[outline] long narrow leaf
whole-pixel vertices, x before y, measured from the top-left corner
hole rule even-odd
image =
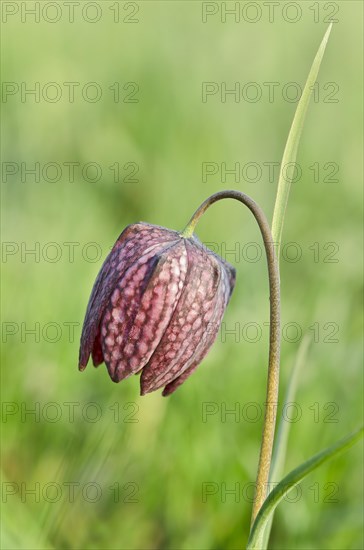
[[[288,474],[272,491],[268,496],[259,512],[252,528],[247,547],[247,550],[262,549],[263,545],[264,531],[277,505],[282,501],[286,494],[306,477],[310,473],[316,469],[322,464],[334,458],[348,449],[361,439],[364,433],[364,427],[360,429],[321,452],[317,454],[299,466]]]
[[[283,225],[291,184],[291,178],[288,176],[286,167],[288,163],[294,163],[296,160],[298,147],[309,103],[312,92],[318,73],[332,27],[331,23],[323,38],[314,60],[299,102],[295,114],[286,144],[281,164],[276,198],[273,216],[272,229],[273,242],[276,243],[276,247],[278,258],[282,235]]]

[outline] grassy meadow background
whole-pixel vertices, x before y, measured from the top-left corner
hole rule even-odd
[[[322,1],[316,14],[312,2],[298,2],[303,14],[295,24],[284,19],[282,2],[270,23],[266,9],[258,22],[221,20],[221,12],[203,22],[201,2],[153,1],[120,4],[120,23],[114,23],[115,2],[97,2],[103,16],[93,24],[82,19],[79,6],[72,24],[61,1],[62,19],[51,24],[52,8],[37,24],[30,15],[22,23],[20,12],[2,23],[2,82],[40,86],[39,103],[32,96],[8,95],[2,105],[2,353],[2,549],[239,549],[247,542],[251,509],[251,483],[255,480],[262,424],[259,414],[265,399],[269,306],[265,258],[253,255],[261,250],[261,237],[249,211],[229,200],[212,207],[198,226],[197,235],[237,267],[237,284],[224,319],[225,329],[196,373],[168,400],[157,393],[140,398],[138,376],[115,386],[103,366],[77,371],[79,337],[91,286],[110,248],[126,225],[140,220],[182,230],[194,209],[209,195],[224,188],[235,188],[250,194],[272,218],[278,171],[270,179],[266,163],[280,161],[296,105],[281,95],[286,82],[304,83],[331,11]],[[295,405],[287,414],[292,421],[286,471],[358,427],[362,419],[361,275],[362,163],[362,3],[348,1],[331,3],[339,8],[319,75],[317,101],[311,101],[298,156],[302,177],[292,186],[283,235],[286,253],[281,259],[282,326],[281,398],[303,333],[316,334],[304,368]],[[315,473],[277,510],[270,547],[274,549],[363,549],[362,449],[358,446]],[[256,102],[215,95],[202,102],[202,82],[226,83],[227,89],[253,81],[263,96]],[[207,162],[242,167],[255,162],[262,172],[260,179],[215,175],[202,179],[202,164]],[[52,169],[37,181],[21,167],[32,168],[38,162],[41,168],[51,162],[63,167],[58,177]],[[80,92],[88,82],[97,82],[103,93],[99,101],[87,102]],[[42,98],[43,85],[55,81],[63,92],[55,103]],[[139,85],[132,104],[122,101],[134,88],[122,88],[129,81]],[[96,163],[103,173],[93,182],[95,171],[81,173],[86,163]],[[79,82],[71,103],[64,82]],[[109,87],[120,82],[120,102]],[[76,163],[74,179],[69,177],[67,163]],[[274,97],[269,99],[267,82],[275,82]],[[120,163],[119,179],[109,167]],[[334,88],[336,102],[326,101]],[[138,174],[125,179],[137,164]],[[240,336],[225,332],[239,328]],[[202,415],[207,407],[216,414]],[[139,22],[122,21],[129,16]],[[340,169],[330,178],[332,167]]]

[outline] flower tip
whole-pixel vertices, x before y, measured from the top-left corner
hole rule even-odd
[[[145,385],[141,379],[140,388],[140,396],[144,396],[153,391],[150,387],[150,386]]]
[[[117,370],[113,370],[108,368],[108,371],[110,379],[115,383],[119,383],[124,377],[120,376]]]
[[[155,391],[156,391],[157,388],[151,387],[142,387],[142,384],[140,390],[140,395],[143,396],[144,396]],[[164,397],[166,397],[170,395],[171,391],[166,387],[165,387],[161,395]]]
[[[162,394],[163,397],[168,397],[173,393],[174,393],[177,388],[178,388],[179,384],[173,384],[173,382],[168,384],[164,387]]]

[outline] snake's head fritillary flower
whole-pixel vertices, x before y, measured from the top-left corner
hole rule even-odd
[[[187,237],[175,231],[144,223],[138,223],[127,227],[121,234],[103,265],[95,282],[88,305],[81,338],[79,369],[84,370],[91,354],[95,367],[105,362],[111,379],[116,382],[141,371],[141,395],[164,387],[163,395],[169,395],[193,372],[211,347],[217,335],[223,315],[235,284],[235,269],[201,244],[195,236]]]

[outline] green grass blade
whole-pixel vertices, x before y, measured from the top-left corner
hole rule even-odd
[[[334,458],[348,449],[361,439],[364,432],[364,427],[360,429],[331,446],[325,450],[317,454],[293,470],[274,488],[265,501],[253,525],[246,550],[260,549],[264,548],[263,543],[265,530],[275,509],[289,491],[293,488],[300,482],[310,473],[316,469],[322,464]]]
[[[277,245],[277,252],[278,258],[282,234],[284,220],[291,184],[291,179],[284,167],[289,163],[294,163],[296,160],[298,147],[312,91],[313,87],[315,83],[328,40],[332,27],[331,23],[323,38],[314,60],[299,102],[295,114],[288,137],[285,148],[281,164],[276,198],[273,216],[272,229],[273,240]]]
[[[269,480],[274,483],[282,477],[286,456],[289,433],[292,423],[285,421],[282,416],[278,429],[275,442],[270,474]],[[299,377],[301,371],[303,366],[306,362],[308,351],[312,342],[312,335],[306,334],[302,340],[298,349],[296,357],[290,376],[284,402],[284,408],[287,404],[295,401]],[[264,534],[264,539],[263,548],[267,548],[273,519],[273,514],[272,514],[266,527]]]

